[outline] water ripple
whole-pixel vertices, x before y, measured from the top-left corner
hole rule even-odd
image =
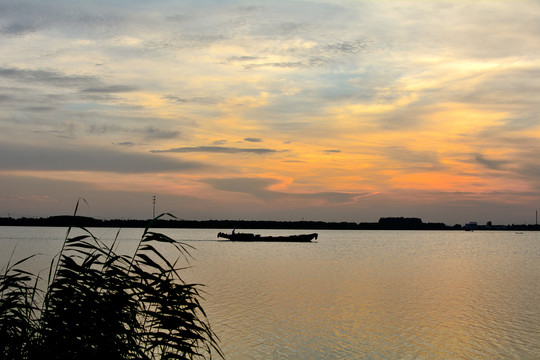
[[[257,359],[297,359],[308,360],[331,359],[540,359],[540,233],[532,232],[518,235],[507,232],[440,232],[332,231],[320,232],[318,244],[243,244],[209,241],[215,238],[216,230],[194,229],[170,229],[169,235],[195,246],[193,267],[183,272],[187,280],[205,284],[204,308],[228,359],[238,360]],[[11,244],[14,238],[32,238],[26,234],[12,235],[6,234],[4,242]],[[128,232],[124,237],[136,239],[141,235]]]

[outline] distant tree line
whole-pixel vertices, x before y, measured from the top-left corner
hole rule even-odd
[[[196,228],[219,229],[282,229],[301,230],[306,229],[325,230],[462,230],[467,228],[459,224],[450,226],[440,222],[436,223],[431,222],[425,223],[420,218],[394,217],[383,217],[377,222],[335,222],[313,221],[278,221],[256,220],[207,220],[157,219],[152,226],[156,228]],[[103,220],[90,217],[61,215],[42,218],[0,218],[0,226],[28,226],[61,227],[73,226],[78,227],[110,227],[133,228],[144,228],[149,220],[127,219],[115,219]],[[513,224],[501,226],[478,226],[473,230],[540,230],[540,225],[519,225]]]

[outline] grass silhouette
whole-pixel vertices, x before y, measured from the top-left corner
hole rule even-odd
[[[163,234],[150,231],[151,222],[144,231],[135,253],[129,256],[115,253],[114,249],[118,233],[112,246],[107,246],[86,229],[81,227],[82,235],[71,236],[72,228],[68,229],[61,251],[51,263],[46,289],[41,291],[38,286],[39,277],[21,268],[30,257],[7,265],[0,277],[0,359],[92,359],[96,360],[133,359],[206,359],[216,355],[223,359],[217,337],[210,327],[200,301],[199,284],[185,283],[180,276],[179,261],[189,258],[188,246],[178,242]],[[180,253],[178,260],[171,262],[165,255],[171,248]]]

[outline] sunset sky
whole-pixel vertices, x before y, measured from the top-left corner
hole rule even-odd
[[[425,222],[535,223],[535,211],[540,207],[540,1],[240,1],[232,0],[198,1],[58,1],[0,0],[0,217],[45,216],[71,213],[79,197],[87,200],[79,214],[101,218],[147,218],[152,216],[152,195],[157,195],[157,212],[170,212],[182,219],[311,220],[369,222],[388,216],[421,217]]]

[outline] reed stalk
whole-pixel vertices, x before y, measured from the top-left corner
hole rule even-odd
[[[144,231],[136,250],[132,255],[118,254],[114,249],[118,234],[112,246],[107,246],[87,229],[81,228],[82,235],[72,236],[69,228],[60,253],[51,264],[49,279],[44,290],[37,289],[39,277],[22,269],[29,257],[8,265],[0,276],[0,359],[67,359],[211,359],[213,355],[223,358],[216,334],[211,330],[205,313],[200,303],[200,284],[185,283],[181,277],[179,263],[189,259],[188,245],[180,243],[163,234],[150,231],[150,224]],[[179,256],[172,262],[169,256],[171,248]]]

